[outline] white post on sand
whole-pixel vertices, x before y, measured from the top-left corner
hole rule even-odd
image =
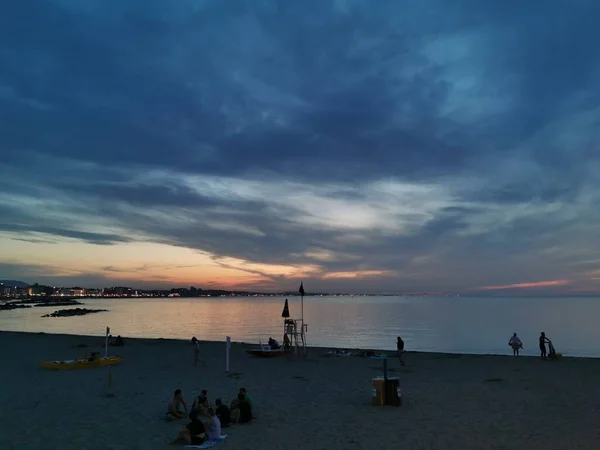
[[[105,345],[105,355],[103,356],[107,357],[108,349],[108,341],[110,332],[110,328],[108,327],[106,328]]]
[[[230,369],[230,354],[231,340],[230,336],[227,336],[226,339],[226,372],[229,373]]]

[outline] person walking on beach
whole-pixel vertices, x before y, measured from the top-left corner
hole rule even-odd
[[[517,335],[515,332],[509,341],[508,345],[512,347],[514,356],[519,356],[519,350],[523,348],[523,345],[520,339]]]
[[[194,346],[194,366],[196,367],[198,363],[200,360],[200,348],[198,339],[194,336],[191,340]]]
[[[397,350],[398,356],[401,366],[404,366],[404,349],[405,345],[404,342],[400,336],[398,336],[397,339]]]
[[[539,344],[541,355],[541,359],[546,361],[547,357],[547,353],[546,346],[545,344],[550,342],[550,340],[545,336],[545,332],[541,332],[541,334],[539,338]]]
[[[193,337],[192,337],[191,341],[194,346],[194,367],[196,367],[200,361],[201,362],[202,362],[204,366],[206,366],[206,362],[205,361],[200,359],[200,348],[199,341],[195,336]]]

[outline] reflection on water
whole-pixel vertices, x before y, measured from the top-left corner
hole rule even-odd
[[[511,298],[439,298],[359,297],[307,297],[304,301],[305,320],[309,325],[308,344],[335,347],[394,349],[396,336],[401,334],[409,350],[479,353],[509,353],[508,341],[513,332],[518,332],[524,344],[524,354],[536,354],[538,333],[543,330],[553,341],[558,351],[567,355],[600,356],[600,331],[596,319],[600,312],[600,300],[590,298],[534,299]],[[281,315],[284,298],[266,298],[139,299],[109,299],[83,300],[89,308],[109,308],[108,312],[69,318],[40,318],[49,308],[20,309],[0,312],[0,330],[101,335],[107,325],[115,333],[130,337],[155,337],[188,339],[194,335],[205,340],[224,340],[228,334],[236,341],[255,342],[267,340],[269,336],[280,337],[283,331]],[[300,297],[290,297],[290,310],[292,317],[300,318]]]

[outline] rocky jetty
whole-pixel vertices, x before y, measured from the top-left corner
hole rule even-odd
[[[108,311],[104,309],[95,309],[77,308],[72,309],[58,310],[50,314],[44,315],[40,317],[63,317],[80,316],[95,313]]]
[[[9,310],[25,308],[31,308],[31,305],[23,304],[8,303],[6,304],[0,304],[0,311],[3,310]]]
[[[69,300],[65,301],[42,302],[37,303],[33,306],[38,307],[43,307],[62,306],[69,306],[80,305],[84,304],[80,302],[75,300]]]
[[[53,299],[22,299],[24,300],[10,301],[0,305],[0,311],[6,310],[10,310],[26,308],[37,307],[56,307],[67,306],[82,305],[84,304],[74,299],[61,299],[57,300]]]

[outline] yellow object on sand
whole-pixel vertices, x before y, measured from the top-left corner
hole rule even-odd
[[[71,370],[89,368],[109,366],[117,364],[123,361],[125,359],[120,356],[110,356],[108,357],[102,357],[91,360],[87,359],[83,359],[60,361],[47,361],[40,364],[42,368],[54,370]]]

